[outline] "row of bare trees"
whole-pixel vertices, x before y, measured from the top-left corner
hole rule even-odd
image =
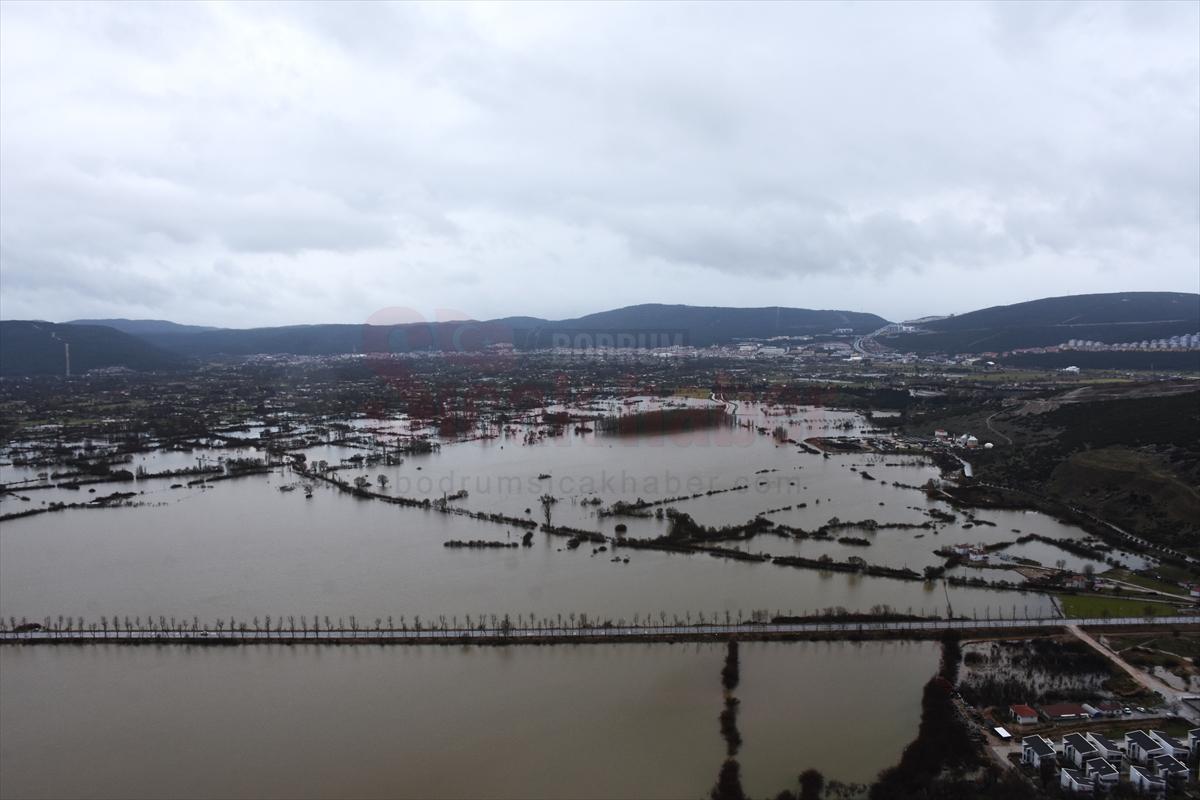
[[[485,613],[458,615],[439,615],[432,620],[415,614],[410,621],[405,615],[381,617],[366,622],[353,615],[333,618],[327,615],[267,615],[241,619],[232,616],[219,618],[203,624],[197,615],[189,618],[161,615],[101,615],[97,620],[65,614],[31,621],[26,617],[0,618],[0,632],[40,632],[65,636],[82,633],[118,636],[122,632],[183,634],[207,632],[242,634],[284,633],[305,634],[327,631],[442,631],[471,630],[504,632],[515,629],[545,631],[607,627],[632,627],[660,628],[723,623],[766,622],[784,612],[759,609],[746,614],[743,610],[706,613],[669,614],[665,611],[634,613],[631,617],[603,618],[582,611],[541,616],[533,612],[517,614],[515,618],[508,614]]]
[[[43,636],[94,636],[119,638],[129,634],[159,633],[184,636],[188,634],[248,636],[305,637],[327,633],[371,631],[385,633],[425,631],[447,633],[474,631],[506,636],[515,630],[551,635],[570,630],[590,630],[634,627],[651,634],[658,630],[685,628],[701,625],[736,625],[778,622],[813,622],[848,627],[871,620],[835,613],[839,608],[798,616],[792,611],[758,609],[746,614],[742,610],[705,613],[634,613],[631,617],[603,618],[583,612],[551,615],[482,613],[424,618],[420,615],[376,617],[372,620],[363,620],[355,615],[333,617],[326,615],[267,615],[243,619],[232,616],[202,623],[198,617],[102,615],[97,619],[62,615],[32,621],[25,617],[0,618],[0,634],[38,633]],[[896,614],[895,621],[898,626],[919,624],[921,618],[911,615]],[[1006,616],[992,617],[989,613],[975,619],[1010,619]],[[1014,610],[1012,620],[1023,619]]]

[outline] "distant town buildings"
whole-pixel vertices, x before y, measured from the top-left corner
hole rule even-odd
[[[1174,336],[1166,338],[1109,344],[1103,342],[1090,340],[1072,339],[1060,345],[1059,350],[1111,352],[1116,351],[1179,351],[1200,350],[1200,333],[1193,333]]]

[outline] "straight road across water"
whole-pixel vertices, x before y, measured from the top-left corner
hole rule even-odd
[[[975,620],[912,620],[877,622],[832,621],[826,622],[713,624],[655,626],[651,625],[576,627],[548,627],[397,630],[379,629],[260,630],[246,629],[117,630],[29,631],[0,633],[0,644],[112,643],[133,644],[263,644],[267,643],[352,644],[452,644],[470,643],[494,645],[526,643],[545,644],[579,642],[666,641],[706,640],[731,638],[760,639],[797,637],[850,638],[862,635],[901,638],[910,635],[928,635],[952,630],[986,636],[1012,631],[1093,626],[1114,627],[1200,625],[1200,616],[1132,617],[1072,619],[1052,618]]]

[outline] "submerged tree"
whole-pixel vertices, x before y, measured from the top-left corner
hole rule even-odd
[[[727,645],[727,651],[725,663],[722,672],[722,682],[725,689],[731,691],[736,688],[740,680],[739,647],[737,640],[731,639]]]
[[[547,493],[541,496],[539,500],[542,505],[546,528],[551,527],[552,511],[553,504],[558,503],[557,498]]]
[[[799,796],[799,800],[819,800],[821,794],[825,784],[825,778],[818,770],[811,768],[801,773],[799,777],[800,792]]]
[[[726,742],[727,756],[732,757],[737,755],[742,741],[737,725],[737,714],[739,703],[736,697],[726,693],[725,706],[719,717],[721,735]]]
[[[741,783],[740,772],[740,765],[736,759],[729,758],[722,765],[717,782],[710,793],[711,800],[745,800],[746,796]]]

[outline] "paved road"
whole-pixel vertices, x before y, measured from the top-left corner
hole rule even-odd
[[[474,641],[482,643],[602,641],[609,642],[666,639],[692,639],[701,640],[739,635],[747,638],[816,634],[832,637],[848,637],[863,633],[899,634],[940,632],[948,630],[990,632],[1031,628],[1062,628],[1068,624],[1076,626],[1200,625],[1200,616],[1077,619],[1069,623],[1059,618],[973,620],[920,620],[897,622],[761,623],[660,626],[625,626],[574,628],[513,628],[506,632],[494,629],[428,630],[377,630],[373,629],[300,631],[235,631],[211,629],[161,632],[144,630],[48,632],[0,633],[0,644],[72,642],[148,642],[181,643],[200,641],[244,643],[295,642],[369,643],[373,642],[402,644]]]

